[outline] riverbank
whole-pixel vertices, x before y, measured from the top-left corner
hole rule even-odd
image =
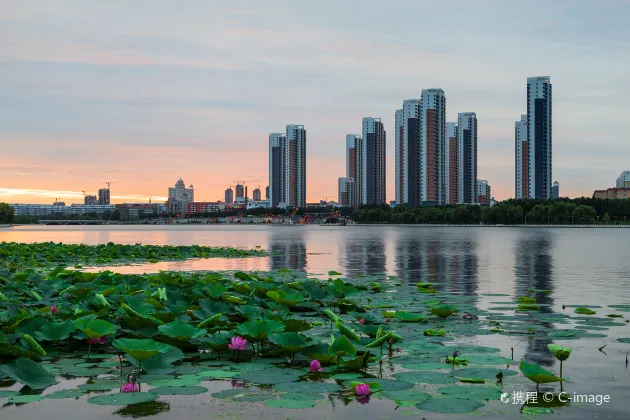
[[[8,224],[0,224],[0,228],[9,228],[13,226],[14,225]]]
[[[591,225],[580,225],[576,224],[570,225],[536,225],[532,224],[512,225],[507,225],[475,224],[391,224],[387,223],[381,224],[347,224],[346,226],[364,227],[367,226],[384,226],[407,227],[432,227],[441,228],[446,227],[459,228],[464,227],[487,228],[630,228],[630,225],[605,225],[601,224],[599,225],[595,224]]]

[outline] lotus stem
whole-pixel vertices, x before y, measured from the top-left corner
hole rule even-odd
[[[92,339],[91,338],[89,342],[88,355],[88,361],[90,360],[90,356],[92,343]]]
[[[563,370],[563,362],[561,359],[560,364],[560,378],[564,377],[563,376],[562,374]]]

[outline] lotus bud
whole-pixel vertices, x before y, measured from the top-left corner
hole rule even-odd
[[[453,353],[453,357],[454,359],[457,358],[458,354],[457,351],[454,351]]]
[[[135,383],[136,381],[136,377],[135,375],[131,375],[129,376],[129,380],[131,383]]]
[[[56,305],[53,305],[52,307],[51,305],[50,312],[53,316],[54,315],[58,313],[58,309]]]
[[[389,344],[392,345],[393,345],[395,341],[394,338],[390,338],[389,340]]]
[[[361,318],[359,321],[360,324],[365,324],[365,322],[366,322],[364,318]]]
[[[381,358],[379,361],[379,365],[382,366],[383,365],[383,361]]]
[[[386,320],[387,324],[388,323],[391,321],[389,317],[387,317]]]

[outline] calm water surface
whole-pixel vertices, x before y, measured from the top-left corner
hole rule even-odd
[[[489,293],[505,293],[514,297],[527,294],[529,287],[550,292],[538,301],[547,305],[542,312],[573,313],[573,308],[562,309],[562,305],[599,306],[597,316],[615,312],[605,306],[612,304],[630,304],[630,231],[618,229],[456,228],[375,226],[357,227],[281,226],[106,226],[84,227],[28,226],[0,230],[0,241],[36,242],[152,244],[229,246],[243,248],[261,247],[274,253],[271,257],[239,259],[215,259],[115,267],[118,272],[137,273],[167,270],[261,270],[288,267],[324,277],[329,270],[341,271],[347,277],[384,274],[393,275],[410,282],[429,281],[442,283],[442,290],[477,296],[479,309],[488,309],[490,302],[507,301],[512,298],[483,296]],[[609,404],[576,404],[558,410],[550,417],[578,419],[605,418],[630,419],[626,401],[630,395],[630,374],[625,363],[630,346],[616,342],[617,337],[630,337],[628,325],[603,332],[607,338],[552,342],[575,348],[564,368],[565,375],[572,381],[564,386],[571,393],[611,395]],[[170,404],[170,411],[151,417],[156,419],[185,418],[270,418],[343,419],[359,416],[366,418],[402,418],[414,412],[430,420],[444,418],[463,419],[472,417],[422,413],[406,408],[395,410],[393,402],[373,400],[370,404],[345,406],[341,401],[322,401],[314,410],[273,410],[260,403],[234,405],[213,399],[206,394],[193,397],[161,397]],[[82,419],[88,416],[94,419],[109,419],[114,409],[81,403],[84,397],[77,402],[48,400],[19,407],[7,406],[0,410],[0,418],[22,420],[45,416],[52,419]],[[478,337],[477,344],[502,348],[501,355],[509,357],[513,346],[515,361],[524,357],[556,372],[559,366],[545,346],[553,341],[523,337],[492,335]],[[519,406],[494,402],[480,411],[486,419],[519,418]],[[66,381],[53,390],[72,388],[77,384]],[[571,328],[571,326],[549,324],[548,328]],[[212,384],[222,389],[230,386],[225,382]],[[535,388],[527,384],[518,390],[531,391]],[[82,409],[67,411],[69,403]],[[607,343],[604,354],[597,349]]]

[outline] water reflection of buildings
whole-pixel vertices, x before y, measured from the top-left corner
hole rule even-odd
[[[516,297],[523,296],[529,296],[529,289],[533,288],[540,291],[535,294],[538,304],[542,304],[540,313],[552,313],[554,288],[553,281],[553,259],[552,255],[553,243],[552,233],[547,230],[536,230],[522,231],[522,237],[516,242],[514,269]],[[545,338],[522,337],[528,343],[525,352],[525,359],[546,366],[554,365],[554,359],[547,349],[547,344],[551,344],[552,340]],[[544,327],[548,329],[554,328],[552,323],[543,323]],[[548,291],[548,293],[541,292]]]
[[[386,256],[385,243],[382,238],[377,238],[371,237],[369,238],[349,238],[346,243],[345,252],[340,253],[340,266],[345,267],[345,274],[351,277],[355,277],[358,275],[376,275],[386,273]],[[343,261],[342,259],[341,255],[344,255]]]
[[[286,268],[304,271],[307,263],[307,252],[302,230],[300,229],[281,229],[284,231],[275,233],[271,235],[269,248],[270,252],[270,269]]]
[[[396,255],[395,260],[396,274],[399,278],[411,282],[429,282],[440,283],[437,287],[442,290],[454,293],[462,293],[473,296],[477,291],[478,279],[478,266],[477,243],[474,238],[458,236],[455,240],[441,236],[437,237],[432,233],[419,237],[414,234],[399,235],[396,239]],[[436,231],[436,235],[440,235],[440,231]]]

